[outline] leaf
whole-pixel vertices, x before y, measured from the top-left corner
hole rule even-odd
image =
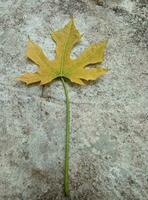
[[[70,56],[71,51],[76,44],[80,41],[81,37],[80,33],[79,33],[74,24],[74,20],[72,18],[70,21],[64,28],[51,33],[52,38],[56,43],[56,55],[55,60],[49,60],[42,50],[39,46],[29,39],[28,43],[27,48],[26,56],[35,63],[38,67],[38,71],[34,73],[26,73],[16,79],[29,84],[40,82],[41,86],[42,85],[46,84],[59,77],[64,77],[75,83],[82,85],[84,84],[83,80],[95,80],[106,73],[109,70],[101,67],[91,68],[87,67],[91,64],[101,64],[104,58],[104,53],[106,48],[107,42],[105,41],[91,45],[87,48],[75,59],[71,59]]]

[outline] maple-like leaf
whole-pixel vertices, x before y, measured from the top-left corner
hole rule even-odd
[[[104,41],[91,45],[87,48],[75,59],[70,58],[70,54],[75,44],[79,42],[81,38],[81,36],[79,32],[76,28],[74,24],[74,20],[72,18],[69,23],[62,29],[51,33],[52,38],[56,43],[56,56],[54,60],[49,60],[42,50],[39,46],[29,39],[28,43],[27,48],[26,56],[30,59],[36,64],[38,65],[38,71],[34,73],[26,73],[16,79],[29,84],[40,82],[41,86],[50,82],[54,79],[60,77],[64,77],[75,83],[82,85],[84,84],[83,80],[95,80],[106,73],[108,70],[101,67],[92,68],[87,67],[91,64],[100,64],[103,60],[107,42]]]
[[[79,42],[81,38],[81,36],[79,32],[76,28],[74,24],[74,20],[72,18],[69,23],[62,29],[51,33],[52,38],[56,43],[56,56],[54,60],[48,59],[39,46],[29,39],[28,43],[27,48],[26,56],[31,60],[38,66],[38,70],[33,73],[26,73],[16,79],[29,84],[40,82],[41,86],[42,85],[46,84],[59,77],[60,77],[63,85],[65,95],[66,103],[66,126],[65,155],[65,163],[64,186],[64,192],[67,197],[69,194],[69,176],[68,172],[69,168],[69,154],[70,132],[70,103],[68,94],[68,90],[63,77],[64,77],[75,83],[82,85],[84,84],[84,80],[88,81],[89,80],[95,80],[106,73],[109,70],[102,67],[97,67],[93,68],[88,65],[103,63],[102,62],[104,58],[104,53],[106,48],[107,42],[105,41],[91,45],[87,48],[75,59],[70,58],[70,54],[75,44]]]

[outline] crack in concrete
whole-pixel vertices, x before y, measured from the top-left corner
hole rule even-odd
[[[42,95],[38,96],[31,94],[25,94],[21,95],[23,94],[20,95],[18,94],[19,97],[27,97],[40,99],[50,102],[52,102],[48,100],[54,100],[58,102],[65,103],[65,100],[61,100],[55,97],[51,96],[47,96],[47,97],[43,95],[43,89],[44,91],[43,87],[41,90],[41,94]],[[70,104],[79,105],[99,105],[93,102],[78,102],[70,101]],[[9,85],[7,86],[4,84],[0,83],[1,86],[2,84],[4,88],[5,86],[8,91],[9,91],[13,89],[13,91],[20,92],[20,93],[24,91],[19,91],[21,90],[17,89],[16,88]]]

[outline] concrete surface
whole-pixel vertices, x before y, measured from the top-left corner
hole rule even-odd
[[[148,50],[148,7],[147,0],[112,0],[108,1],[80,0],[0,0],[0,111],[0,200],[63,200],[63,178],[65,127],[65,105],[62,85],[60,81],[56,81],[52,84],[43,88],[39,86],[28,86],[14,80],[15,78],[26,71],[33,71],[37,67],[25,58],[25,51],[28,35],[43,48],[47,55],[53,58],[55,45],[51,39],[49,32],[64,26],[72,15],[75,17],[77,27],[84,36],[82,41],[72,52],[73,57],[77,56],[88,44],[104,39],[109,39],[104,65],[112,70],[99,80],[84,87],[68,84],[70,94],[72,115],[71,128],[70,171],[70,179],[71,199],[77,200],[148,200],[148,194],[148,97]]]

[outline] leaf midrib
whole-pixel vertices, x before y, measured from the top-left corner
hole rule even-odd
[[[70,35],[72,28],[72,23],[70,29],[66,42],[65,40],[64,44],[63,53],[61,57],[61,63],[60,68],[60,72],[59,76],[62,77],[63,77],[64,73],[63,75],[63,71],[65,60],[66,51],[68,43],[70,36]]]

